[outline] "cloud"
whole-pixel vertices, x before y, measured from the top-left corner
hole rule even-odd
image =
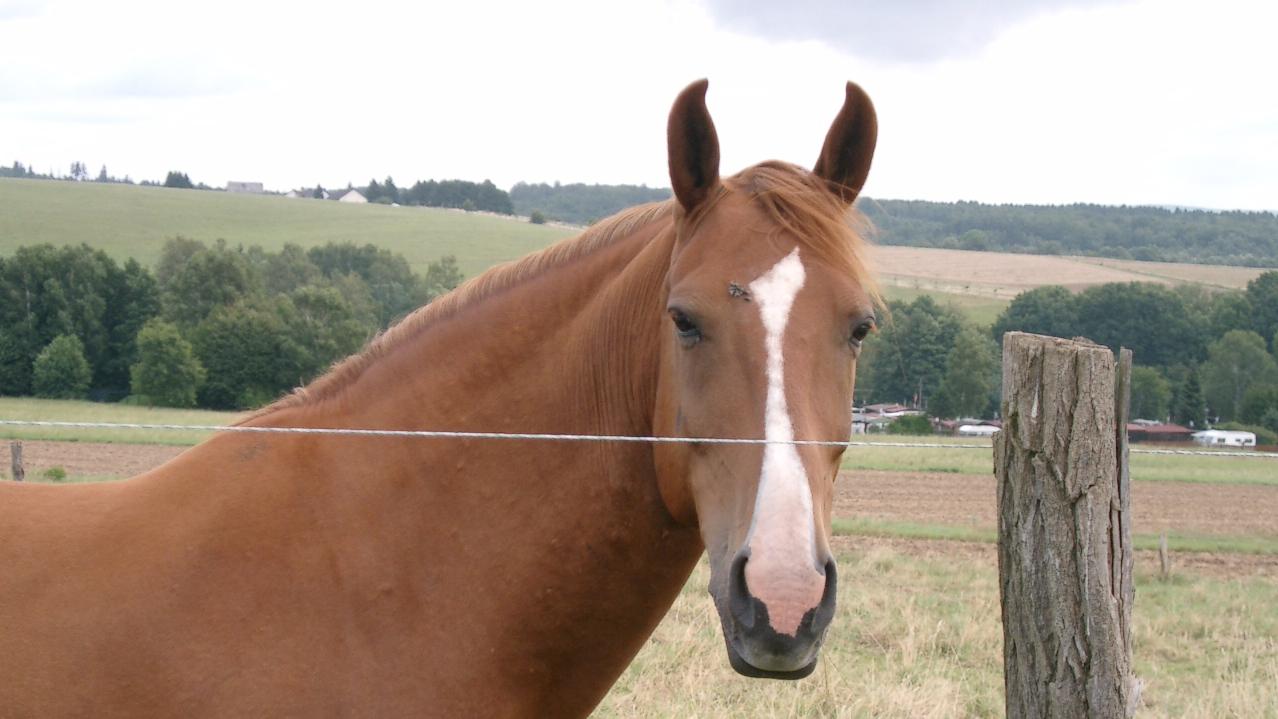
[[[37,0],[0,0],[0,22],[25,19],[35,17],[44,12],[44,3]]]
[[[158,62],[138,64],[85,83],[78,88],[77,94],[88,97],[108,99],[143,99],[154,100],[187,99],[231,94],[245,85],[245,79],[233,72],[210,72],[190,63],[182,65]]]
[[[1120,0],[998,0],[986,3],[973,3],[956,0],[899,0],[892,2],[877,0],[792,0],[782,3],[771,0],[705,0],[707,8],[715,21],[727,29],[771,40],[790,41],[819,41],[840,52],[860,57],[891,62],[928,62],[971,55],[980,51],[1006,29],[1034,16],[1066,8],[1110,4]]]

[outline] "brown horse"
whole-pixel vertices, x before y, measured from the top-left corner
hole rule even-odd
[[[661,619],[704,549],[713,563],[711,586],[733,668],[749,676],[796,678],[811,673],[835,604],[835,569],[828,543],[833,484],[843,448],[788,443],[794,439],[846,440],[856,360],[873,318],[873,294],[848,213],[870,167],[877,122],[867,95],[851,83],[813,172],[771,161],[720,180],[718,144],[701,81],[684,90],[671,111],[668,132],[673,201],[632,209],[547,250],[487,273],[411,316],[325,376],[248,419],[251,426],[422,429],[767,439],[767,445],[646,444],[222,433],[153,471],[127,481],[67,487],[0,485],[0,716],[584,716],[597,704]]]

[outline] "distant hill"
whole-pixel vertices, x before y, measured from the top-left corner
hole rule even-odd
[[[1278,216],[1268,212],[1226,212],[1145,207],[1116,207],[1082,204],[1057,206],[992,205],[970,202],[946,203],[865,198],[857,204],[879,229],[877,240],[881,244],[1054,255],[1078,255],[1133,260],[1278,268]]]
[[[309,247],[335,242],[373,243],[404,255],[416,272],[423,272],[429,262],[449,253],[456,256],[463,272],[470,277],[499,262],[511,260],[574,233],[569,229],[485,214],[440,209],[369,204],[362,205],[307,199],[116,184],[0,178],[0,256],[10,255],[19,246],[46,243],[58,245],[85,243],[104,250],[118,260],[132,257],[151,267],[166,239],[180,235],[210,243],[221,237],[232,246],[258,245],[276,251],[287,242]]]
[[[549,219],[576,224],[587,225],[632,206],[669,199],[672,195],[671,189],[630,185],[540,184],[528,184],[520,182],[510,190],[510,199],[517,214],[526,216],[537,210]]]
[[[1076,255],[1128,260],[1278,268],[1278,215],[1268,212],[1217,211],[1179,208],[1112,206],[1081,204],[1056,206],[994,205],[971,202],[948,203],[864,198],[857,205],[877,226],[879,244],[1051,255]],[[509,193],[517,214],[527,215],[536,209],[551,219],[586,225],[630,206],[670,198],[670,189],[628,185],[540,184],[518,183]]]

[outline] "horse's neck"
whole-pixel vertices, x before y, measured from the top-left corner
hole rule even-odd
[[[588,710],[622,670],[672,602],[702,548],[695,529],[676,525],[666,512],[656,488],[651,448],[644,444],[413,439],[360,439],[312,443],[303,474],[309,484],[340,485],[327,491],[345,499],[339,511],[363,518],[348,525],[379,537],[381,570],[353,566],[351,571],[372,581],[405,581],[421,594],[428,621],[414,620],[420,643],[475,646],[487,658],[437,670],[464,685],[468,676],[504,676],[517,667],[519,688],[535,702],[550,699]],[[651,433],[659,348],[657,341],[669,240],[638,237],[603,248],[462,309],[378,361],[343,396],[262,420],[314,425],[552,433]]]

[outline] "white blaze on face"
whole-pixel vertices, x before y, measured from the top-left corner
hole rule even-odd
[[[793,441],[794,430],[786,399],[783,348],[785,332],[795,299],[805,280],[805,272],[797,248],[748,286],[760,312],[765,331],[766,373],[765,439],[770,441],[765,446],[752,523],[746,543],[750,553],[745,569],[746,583],[751,593],[767,606],[771,625],[777,633],[794,635],[803,615],[818,604],[824,591],[824,577],[816,568],[815,528],[811,493],[804,467],[795,445],[771,443]]]

